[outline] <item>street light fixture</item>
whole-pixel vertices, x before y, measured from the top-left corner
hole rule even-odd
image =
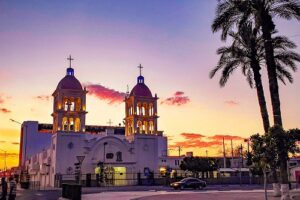
[[[24,125],[25,127],[25,131],[26,133],[25,138],[25,142],[24,157],[25,158],[24,165],[27,159],[27,134],[28,136],[27,130],[27,126],[26,124],[22,124],[22,123],[16,120],[12,119],[10,119],[11,122],[21,125],[21,127],[22,129]],[[20,163],[21,165],[23,164],[21,163]],[[22,154],[21,157],[22,159]],[[23,158],[22,161],[23,163]]]

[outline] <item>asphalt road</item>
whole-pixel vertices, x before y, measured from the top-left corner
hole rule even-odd
[[[25,190],[21,190],[17,191],[17,200],[57,200],[60,196],[61,198],[61,192],[60,190],[46,191]]]
[[[263,200],[264,198],[264,193],[260,192],[256,193],[245,193],[247,192],[239,193],[226,193],[222,192],[218,193],[202,193],[198,192],[200,193],[179,194],[170,194],[156,195],[145,197],[138,198],[135,200],[171,200],[169,199],[176,200],[197,200],[201,199],[210,200]],[[271,194],[268,195],[268,200],[280,200],[280,197],[274,197],[273,198]]]
[[[253,197],[258,195],[258,199],[262,199],[262,193],[253,193],[256,190],[260,190],[263,188],[258,185],[245,185],[241,186],[237,185],[218,185],[214,186],[210,186],[205,189],[201,191],[197,190],[193,190],[175,191],[172,188],[163,186],[131,186],[121,187],[99,188],[83,188],[83,194],[91,194],[82,196],[84,200],[99,199],[117,199],[121,200],[125,198],[130,199],[139,198],[143,200],[154,199],[170,199],[174,200],[179,199],[208,199],[206,200],[215,199],[219,199],[224,200],[228,198],[224,198],[229,195],[236,199],[251,199],[249,196],[247,198],[244,196],[252,190],[252,191]],[[57,200],[61,195],[61,189],[48,191],[40,190],[26,190],[18,189],[17,194],[17,200]],[[240,194],[228,194],[229,191],[235,191],[237,190],[241,191],[242,195]],[[218,194],[214,194],[214,190],[218,192]],[[147,195],[152,197],[142,197]],[[187,192],[190,194],[185,194]]]

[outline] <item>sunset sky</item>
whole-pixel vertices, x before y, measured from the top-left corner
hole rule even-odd
[[[0,149],[8,151],[8,165],[13,166],[18,164],[17,156],[19,147],[20,125],[10,122],[10,118],[20,121],[35,120],[44,123],[52,123],[52,94],[58,83],[64,76],[68,63],[66,59],[70,53],[74,59],[75,76],[91,91],[87,97],[87,113],[86,125],[106,125],[110,118],[114,125],[121,123],[124,117],[124,104],[121,99],[128,85],[130,89],[134,87],[139,72],[137,67],[140,63],[144,66],[143,73],[145,81],[153,94],[157,93],[159,100],[158,112],[159,116],[158,126],[169,139],[171,155],[178,155],[175,146],[183,146],[183,152],[192,151],[197,155],[204,155],[207,149],[209,157],[220,154],[222,135],[226,135],[228,139],[233,138],[235,145],[241,144],[244,139],[257,132],[262,133],[263,129],[255,90],[250,88],[239,70],[234,73],[225,88],[220,88],[218,84],[219,75],[211,80],[207,74],[217,63],[216,49],[226,44],[221,42],[219,33],[213,34],[210,27],[215,14],[217,1],[207,0],[142,0],[91,0],[85,1],[75,0],[27,1],[5,0],[0,2]],[[300,128],[300,90],[300,75],[298,71],[294,76],[294,83],[280,86],[283,121],[284,129]],[[298,21],[276,21],[279,33],[288,36],[300,47],[300,28]],[[270,101],[266,76],[263,75],[269,111],[271,115]],[[0,150],[0,169],[4,167],[3,154]],[[228,148],[231,140],[227,140]],[[295,50],[300,53],[299,48]]]

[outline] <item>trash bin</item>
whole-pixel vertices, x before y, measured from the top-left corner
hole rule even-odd
[[[21,188],[25,189],[29,189],[29,182],[20,182]]]
[[[65,198],[73,200],[81,200],[81,185],[79,184],[62,184],[62,197]]]
[[[89,173],[90,174],[86,174],[86,187],[91,187],[91,174]]]

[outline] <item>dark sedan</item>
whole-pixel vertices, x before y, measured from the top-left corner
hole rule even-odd
[[[174,188],[175,189],[194,188],[192,189],[202,189],[206,187],[206,182],[196,178],[185,178],[180,181],[172,183],[171,184],[170,186]]]

